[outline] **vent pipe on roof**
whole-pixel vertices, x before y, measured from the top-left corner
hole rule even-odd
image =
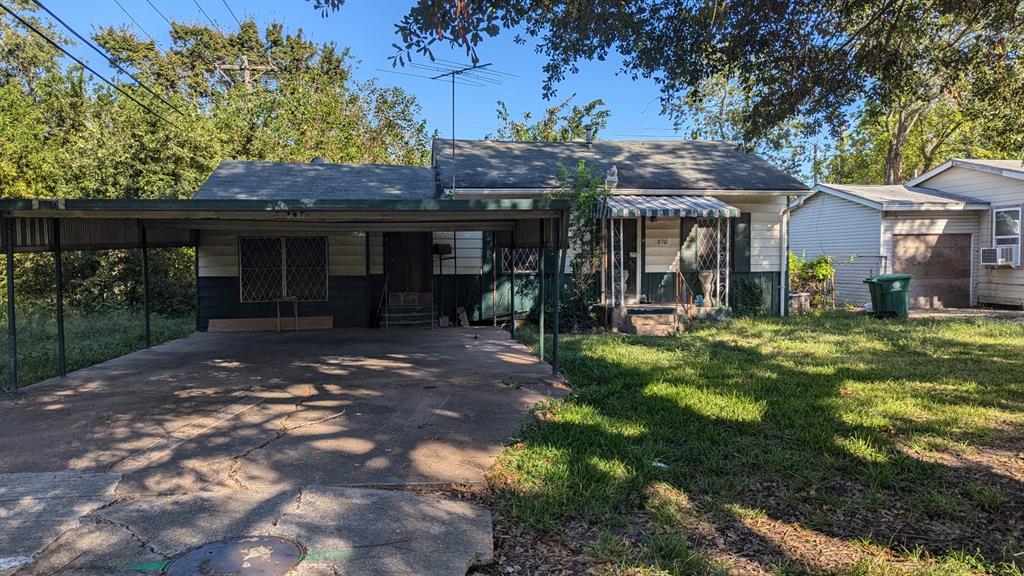
[[[589,123],[584,125],[585,135],[585,142],[588,147],[591,146],[594,140],[596,131],[594,125]]]
[[[618,177],[617,168],[614,164],[606,173],[605,183],[607,188],[610,190],[614,190],[618,183]]]

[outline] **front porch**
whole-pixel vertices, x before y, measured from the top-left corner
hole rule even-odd
[[[601,275],[601,300],[613,329],[639,333],[642,326],[656,326],[658,332],[677,329],[699,316],[722,316],[729,308],[735,222],[742,216],[738,209],[715,198],[694,196],[610,196],[602,210],[600,223],[605,244]]]

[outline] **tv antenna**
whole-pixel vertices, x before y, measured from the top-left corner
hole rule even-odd
[[[380,71],[438,81],[450,81],[451,87],[452,116],[451,153],[450,163],[452,176],[451,191],[454,195],[456,184],[455,168],[456,150],[456,85],[478,87],[501,85],[504,77],[516,77],[516,75],[494,70],[491,63],[466,64],[439,58],[434,58],[431,63],[408,63],[409,68],[424,72],[419,74],[382,69],[377,69]]]

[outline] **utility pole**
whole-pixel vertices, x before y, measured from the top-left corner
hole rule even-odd
[[[230,81],[232,81],[230,76],[225,72],[241,72],[243,81],[248,91],[253,91],[253,82],[258,79],[264,74],[268,72],[276,72],[277,68],[271,62],[266,65],[254,65],[250,64],[247,55],[242,55],[240,64],[216,64],[214,68]]]

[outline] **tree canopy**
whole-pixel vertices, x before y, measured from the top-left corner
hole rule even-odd
[[[733,78],[750,96],[749,113],[744,116],[743,129],[748,135],[759,136],[785,120],[798,116],[841,126],[845,108],[863,97],[883,102],[912,93],[921,97],[953,89],[968,69],[976,72],[970,81],[984,92],[998,92],[1008,85],[1004,72],[1019,65],[1024,3],[1018,0],[821,0],[723,2],[719,0],[572,1],[555,3],[532,0],[461,0],[454,2],[419,1],[397,25],[396,63],[403,63],[417,54],[428,57],[436,43],[445,42],[475,58],[477,44],[506,30],[514,30],[520,43],[533,38],[537,51],[547,56],[545,94],[554,94],[555,86],[583,60],[605,59],[614,51],[622,55],[624,72],[658,81],[668,104],[682,97],[701,100],[708,80],[718,77]],[[345,0],[314,0],[325,13],[344,5]],[[913,82],[927,75],[929,82]]]
[[[404,90],[353,80],[350,53],[329,43],[317,43],[274,22],[262,28],[247,20],[232,34],[196,24],[171,23],[171,44],[164,49],[124,28],[100,28],[92,38],[135,76],[180,110],[181,114],[127,78],[113,78],[118,87],[149,107],[148,111],[72,63],[40,37],[5,14],[0,19],[0,143],[0,188],[5,196],[78,197],[190,197],[222,158],[305,162],[318,155],[336,162],[424,164],[429,160],[429,136],[416,99]],[[73,44],[55,25],[22,2],[15,8],[19,15],[66,47]],[[246,83],[242,68],[246,62],[252,70]]]
[[[521,120],[516,120],[509,111],[505,102],[499,100],[497,104],[497,117],[500,124],[498,129],[495,133],[487,135],[487,139],[507,141],[532,141],[561,142],[585,138],[588,125],[592,129],[594,136],[606,126],[610,113],[601,99],[596,99],[582,105],[573,104],[575,93],[561,102],[545,109],[543,116],[535,121],[531,112],[523,113]]]
[[[787,169],[810,162],[807,136],[829,134],[834,138],[854,124],[872,125],[885,135],[880,181],[895,182],[904,178],[908,142],[915,130],[931,131],[939,141],[947,141],[939,119],[953,115],[992,134],[1019,132],[1024,128],[1018,109],[1024,98],[1024,0],[750,0],[736,3],[717,0],[579,0],[553,3],[534,0],[460,0],[453,2],[418,1],[396,25],[395,65],[402,65],[414,58],[429,58],[439,43],[463,50],[475,61],[477,45],[502,33],[513,33],[517,42],[533,41],[536,51],[546,56],[544,97],[555,95],[557,84],[587,60],[601,60],[620,53],[625,74],[654,79],[661,88],[663,109],[699,136],[735,139],[749,150],[784,152],[779,158]],[[346,0],[312,0],[325,16],[341,7]]]

